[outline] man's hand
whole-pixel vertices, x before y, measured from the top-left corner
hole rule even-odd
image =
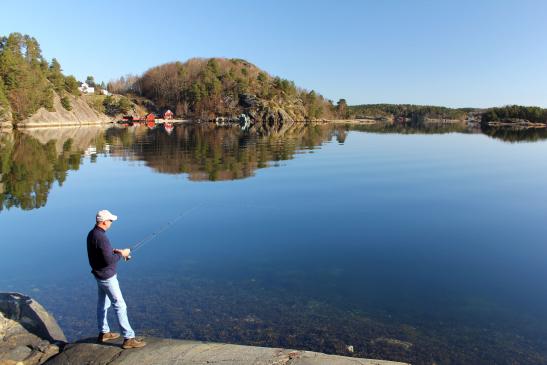
[[[130,255],[131,250],[128,248],[124,249],[115,249],[114,248],[113,253],[121,255],[124,259],[127,259]]]

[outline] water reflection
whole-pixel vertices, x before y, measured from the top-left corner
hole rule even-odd
[[[183,126],[167,131],[161,126],[151,130],[142,127],[126,128],[111,128],[106,133],[106,138],[111,145],[111,155],[144,161],[157,172],[173,174],[187,173],[190,180],[197,181],[205,180],[212,181],[229,180],[245,178],[253,175],[255,170],[269,166],[271,162],[275,162],[292,159],[299,150],[311,150],[330,140],[337,133],[336,129],[329,126],[296,124],[282,132],[261,137],[243,133],[237,128],[216,128],[211,125]]]
[[[285,126],[282,130],[270,132],[265,135],[246,134],[235,128],[217,128],[211,125],[185,125],[172,128],[139,126],[124,128],[115,127],[107,129],[96,127],[38,129],[19,132],[0,134],[0,210],[16,207],[26,210],[43,207],[46,203],[49,192],[55,182],[62,186],[70,170],[78,170],[84,155],[94,162],[99,154],[108,154],[126,159],[143,161],[157,172],[171,174],[188,174],[188,179],[195,181],[217,181],[247,178],[254,175],[255,171],[294,157],[302,151],[314,149],[335,137],[338,143],[344,144],[348,131],[360,131],[372,133],[422,134],[467,133],[483,133],[493,138],[508,142],[529,142],[547,140],[547,130],[543,128],[518,129],[504,128],[475,127],[462,123],[443,124],[415,121],[410,123],[380,123],[369,125],[318,125],[294,124]]]
[[[498,139],[507,142],[532,142],[541,141],[547,139],[547,128],[521,128],[499,127],[486,127],[482,129],[483,133],[495,139]]]
[[[373,133],[386,133],[409,134],[433,134],[456,133],[480,133],[480,127],[474,127],[462,122],[463,123],[428,123],[417,121],[401,123],[379,123],[363,125],[354,125],[348,126],[349,129]]]
[[[388,134],[392,133],[403,134],[444,134],[449,133],[484,134],[492,138],[507,142],[532,142],[541,141],[547,139],[547,128],[500,127],[481,126],[477,124],[468,124],[464,122],[458,123],[440,123],[417,121],[403,123],[380,123],[364,125],[347,125],[346,129],[351,130],[373,133],[384,133]]]
[[[134,242],[197,202],[206,204],[148,247],[119,269],[137,331],[144,334],[260,345],[292,347],[348,355],[347,345],[354,346],[356,356],[404,360],[415,364],[448,363],[547,363],[547,296],[542,280],[546,274],[544,194],[541,188],[547,178],[543,156],[547,145],[511,146],[499,141],[544,139],[540,131],[484,131],[497,141],[459,135],[408,138],[399,134],[479,133],[469,126],[424,123],[363,126],[295,125],[264,135],[244,134],[235,129],[216,129],[209,125],[178,126],[171,130],[160,127],[48,129],[2,136],[2,206],[43,207],[53,185],[71,182],[49,198],[56,203],[31,214],[4,210],[2,250],[24,254],[0,256],[0,286],[32,294],[54,313],[71,340],[94,334],[95,292],[81,244],[87,227],[89,212],[105,202],[116,206],[123,219],[112,233],[113,242]],[[284,167],[256,173],[261,169],[295,158]],[[64,217],[61,235],[50,217]],[[317,154],[302,157],[328,141],[334,141]],[[188,182],[195,181],[246,180],[228,184]],[[114,173],[117,181],[107,190],[99,182],[109,181]],[[142,161],[148,168],[136,168],[123,160]],[[182,180],[156,174],[184,174]],[[55,237],[55,251],[43,237]]]
[[[186,173],[191,181],[214,181],[240,179],[253,176],[255,169],[268,167],[271,163],[291,159],[301,150],[313,150],[337,134],[337,129],[327,126],[296,124],[281,132],[262,137],[245,134],[234,128],[216,128],[210,125],[182,126],[173,129],[161,127],[150,129],[144,126],[105,129],[97,127],[41,129],[28,130],[21,132],[0,134],[0,210],[15,207],[28,210],[45,206],[49,192],[56,181],[62,187],[70,170],[78,170],[85,156],[89,156],[91,163],[95,162],[98,155],[107,153],[115,157],[143,161],[157,172],[172,174]]]
[[[0,210],[13,207],[18,207],[24,210],[28,210],[45,206],[50,189],[55,182],[62,186],[66,179],[68,170],[78,170],[80,164],[83,151],[74,145],[74,140],[70,138],[64,139],[59,145],[59,140],[50,140],[46,143],[42,143],[37,139],[22,133],[3,134],[0,139],[0,163],[1,169],[0,202]]]

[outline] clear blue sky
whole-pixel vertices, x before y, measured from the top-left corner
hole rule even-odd
[[[294,80],[298,86],[316,90],[334,101],[345,97],[350,104],[387,102],[479,107],[515,104],[547,106],[547,0],[484,0],[424,1],[388,0],[322,1],[318,0],[266,1],[245,0],[191,1],[32,1],[4,1],[0,7],[0,35],[16,31],[38,38],[46,58],[58,57],[66,74],[74,74],[79,80],[93,74],[97,80],[106,81],[128,73],[139,74],[157,64],[194,57],[234,57],[247,59],[271,74]]]

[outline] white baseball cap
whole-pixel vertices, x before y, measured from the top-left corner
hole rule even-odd
[[[102,211],[98,211],[96,215],[96,220],[97,222],[101,222],[109,220],[112,221],[116,221],[118,217],[117,216],[112,214],[110,211],[106,210],[100,210]]]

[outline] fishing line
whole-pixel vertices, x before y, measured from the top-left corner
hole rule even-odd
[[[189,214],[193,211],[198,210],[196,209],[201,208],[206,204],[204,203],[183,211],[173,219],[159,229],[153,232],[144,238],[133,245],[129,247],[132,253],[133,252],[141,248],[148,243],[152,241],[159,236],[159,235],[175,225],[180,219]],[[127,260],[131,259],[131,255],[127,256]]]

